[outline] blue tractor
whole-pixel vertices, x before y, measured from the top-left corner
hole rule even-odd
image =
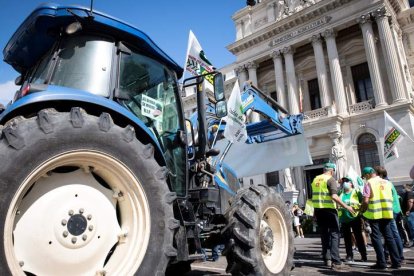
[[[0,110],[0,275],[145,275],[182,274],[191,269],[190,262],[203,259],[203,249],[225,243],[229,271],[234,275],[285,275],[292,268],[293,242],[289,215],[281,197],[268,187],[261,185],[242,185],[233,171],[222,162],[231,144],[221,153],[209,143],[211,124],[206,120],[205,92],[202,88],[203,76],[194,78],[198,91],[197,133],[193,132],[191,122],[184,118],[178,82],[184,71],[144,33],[128,24],[102,13],[78,6],[43,4],[34,10],[11,37],[3,52],[4,60],[21,74],[15,81],[20,87],[11,103]],[[264,122],[248,126],[249,138],[261,143],[264,137],[259,130],[280,129],[281,138],[301,133],[301,115],[282,117],[280,107],[273,100],[262,110],[253,98],[261,99],[259,90],[249,85],[242,96],[250,99],[244,109],[261,111],[270,118]],[[213,112],[217,120],[226,115],[222,76],[216,72]],[[223,124],[214,130],[221,133]]]

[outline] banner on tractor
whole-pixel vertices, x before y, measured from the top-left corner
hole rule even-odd
[[[236,173],[238,178],[245,177],[272,172],[290,167],[312,165],[312,160],[305,135],[300,134],[284,138],[266,142],[249,144],[245,143],[236,143],[232,145],[223,162],[230,166]],[[224,139],[217,143],[217,147],[223,152],[228,142]]]
[[[396,121],[384,110],[384,117],[385,121],[384,126],[384,162],[386,163],[398,158],[399,157],[398,152],[396,146],[399,142],[401,142],[403,138],[409,136]]]
[[[225,120],[226,122],[224,133],[225,138],[234,143],[244,143],[247,138],[247,134],[245,120],[245,116],[243,112],[243,104],[241,98],[240,89],[238,81],[236,81],[234,86],[230,97],[227,104],[228,114]]]
[[[185,64],[186,71],[190,72],[193,76],[206,74],[214,71],[214,68],[210,61],[207,58],[200,44],[192,31],[190,29],[189,38],[187,52]],[[213,75],[209,75],[205,77],[205,88],[211,91],[215,91],[213,89]]]

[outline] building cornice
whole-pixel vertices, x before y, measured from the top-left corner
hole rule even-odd
[[[329,23],[330,18],[329,16],[330,12],[350,3],[351,2],[356,2],[359,0],[324,0],[316,3],[278,21],[272,22],[267,26],[250,34],[243,38],[231,44],[226,47],[230,52],[237,56],[238,54],[263,42],[268,41],[272,42],[272,39],[280,39],[282,34],[304,25],[307,23],[312,23],[312,21],[327,20],[324,24]],[[370,7],[381,6],[386,7],[390,13],[393,21],[397,19],[397,15],[404,14],[413,9],[410,9],[403,0],[379,0],[381,1],[370,3]],[[233,18],[241,19],[241,17],[254,12],[255,7],[251,8],[245,8],[238,12]]]
[[[231,44],[226,47],[231,52],[236,55],[240,52],[253,46],[257,44],[275,37],[284,32],[292,29],[305,23],[309,23],[311,20],[319,18],[324,15],[352,1],[358,1],[356,0],[329,0],[325,1],[321,1],[298,12],[291,16],[286,17],[280,20],[273,23],[266,27]],[[241,10],[244,11],[245,9]]]

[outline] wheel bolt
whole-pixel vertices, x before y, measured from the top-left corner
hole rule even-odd
[[[64,218],[61,222],[61,223],[64,227],[67,223],[67,220],[65,219]]]
[[[24,262],[22,261],[19,262],[20,267],[23,267],[24,266]]]
[[[92,231],[94,227],[92,226],[94,225],[91,225],[88,227],[89,231]]]
[[[86,241],[87,239],[87,235],[83,235],[82,237],[83,241]]]
[[[66,238],[68,235],[68,231],[64,231],[62,235],[64,235],[62,236]]]
[[[81,214],[84,213],[84,209],[82,208],[80,209],[79,210],[80,215]]]
[[[71,241],[72,241],[73,245],[74,244],[77,242],[77,238],[75,237],[73,237]]]
[[[92,215],[88,215],[87,218],[89,220],[93,219],[92,218]]]
[[[69,216],[71,216],[75,213],[73,212],[75,211],[71,210],[68,212]]]

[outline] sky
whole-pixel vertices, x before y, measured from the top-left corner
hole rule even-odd
[[[148,34],[157,45],[183,67],[187,48],[189,29],[193,31],[210,61],[218,68],[225,66],[235,61],[235,58],[225,47],[235,41],[236,34],[234,24],[230,16],[247,5],[245,0],[211,0],[207,1],[187,0],[154,0],[150,1],[136,0],[94,0],[94,9],[116,17],[134,26]],[[2,58],[0,62],[0,103],[7,103],[15,93],[14,79],[19,75],[11,66],[2,61],[3,59],[2,51],[9,39],[32,10],[44,1],[30,0],[0,0],[1,7],[0,12],[0,46]],[[90,1],[82,0],[54,0],[53,2],[59,4],[78,4],[90,7]]]

